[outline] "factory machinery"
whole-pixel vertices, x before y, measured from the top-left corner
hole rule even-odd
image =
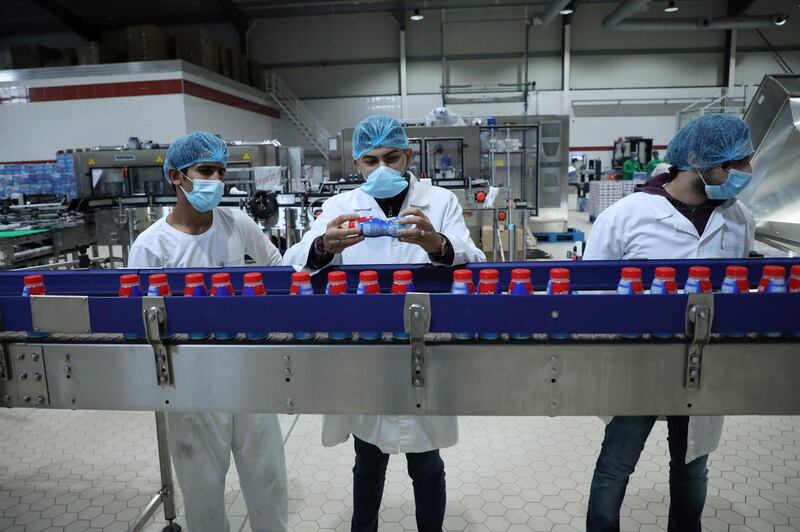
[[[353,288],[360,269],[377,269],[383,294],[324,296],[323,274],[312,277],[316,295],[288,296],[292,270],[281,266],[206,270],[201,273],[230,272],[237,295],[245,272],[261,271],[269,294],[264,297],[118,297],[119,275],[132,270],[51,271],[43,273],[48,295],[22,297],[23,272],[0,272],[0,312],[2,319],[0,370],[0,404],[7,407],[63,409],[155,410],[163,485],[132,530],[138,530],[162,502],[169,522],[176,517],[163,418],[166,411],[209,411],[337,414],[508,415],[625,415],[800,414],[800,293],[619,295],[614,291],[622,265],[642,267],[644,284],[649,285],[656,266],[675,266],[681,285],[690,264],[710,266],[712,284],[718,289],[730,260],[485,264],[467,266],[474,271],[490,266],[500,271],[500,284],[507,285],[513,267],[529,267],[536,291],[543,290],[550,266],[570,268],[573,296],[450,295],[451,270],[427,265],[410,265],[418,292],[401,295],[387,294],[396,265],[344,267]],[[394,342],[389,332],[379,341],[330,341],[325,333],[331,331],[407,331],[411,340]],[[455,341],[450,333],[461,331],[532,334],[528,340]],[[740,260],[749,266],[751,288],[756,286],[763,264],[791,266],[797,259]],[[187,332],[239,331],[233,341],[188,340]],[[177,295],[187,270],[163,270]],[[317,331],[312,341],[294,341],[290,332]],[[269,340],[247,341],[242,333],[272,332]],[[143,336],[141,340],[124,340],[123,333]],[[557,340],[546,336],[566,333],[571,337]],[[615,335],[633,333],[640,338],[626,339]],[[140,270],[141,279],[156,271]],[[745,337],[725,336],[746,331]]]

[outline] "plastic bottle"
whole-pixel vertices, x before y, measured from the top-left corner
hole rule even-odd
[[[148,287],[148,296],[153,297],[168,297],[172,295],[170,287],[168,283],[168,278],[166,274],[151,274],[148,279],[149,286]]]
[[[623,295],[641,295],[644,291],[642,280],[642,273],[640,268],[632,267],[624,267],[621,271],[621,279],[618,286],[617,293]],[[629,333],[625,334],[618,335],[623,338],[640,338],[639,334]]]
[[[190,273],[185,275],[185,280],[184,297],[204,297],[208,295],[204,280],[203,274],[199,273]],[[211,336],[210,333],[204,332],[188,332],[188,338],[194,340],[203,340],[207,339]]]
[[[702,266],[691,266],[688,273],[688,277],[685,285],[684,292],[688,294],[712,293],[712,286],[710,280],[710,268]]]
[[[257,272],[252,272],[244,274],[244,282],[242,294],[244,296],[266,296],[266,290],[263,281],[263,277],[261,273]],[[262,340],[269,337],[269,333],[265,332],[259,332],[255,333],[245,333],[246,338],[249,340]]]
[[[401,217],[394,217],[385,219],[369,216],[365,217],[361,217],[357,220],[352,220],[346,223],[349,229],[357,228],[362,235],[369,238],[386,236],[397,237],[397,231],[411,227],[406,224],[397,224]]]
[[[393,277],[392,294],[403,295],[414,291],[412,272],[408,270],[399,270],[394,272]],[[403,331],[395,331],[393,334],[393,339],[401,341],[410,339],[410,335]]]
[[[167,274],[160,273],[158,274],[151,274],[148,279],[148,288],[147,295],[151,297],[171,297],[172,295],[171,289],[168,283],[168,278]],[[169,337],[173,337],[176,335],[172,335]]]
[[[380,294],[380,287],[378,281],[378,275],[376,271],[362,271],[359,275],[359,283],[357,289],[357,294],[362,295],[369,295]],[[359,332],[359,337],[361,340],[374,341],[382,338],[382,332]]]
[[[750,288],[749,284],[747,267],[734,265],[726,267],[726,275],[723,281],[720,291],[721,293],[734,294],[748,293]],[[733,337],[745,337],[744,333],[735,332],[733,333],[727,333],[726,336]]]
[[[500,293],[499,286],[499,272],[494,269],[482,269],[479,274],[478,295],[494,295]],[[500,333],[490,332],[483,332],[478,334],[478,338],[486,340],[495,340],[500,338]]]
[[[326,290],[326,295],[342,295],[347,294],[347,281],[346,272],[342,271],[334,271],[328,273],[328,284]],[[332,340],[343,341],[352,339],[352,332],[330,332],[328,337]]]
[[[758,292],[770,294],[774,293],[788,293],[788,287],[786,281],[786,270],[784,266],[766,265],[763,269],[762,277],[759,283]],[[764,336],[771,337],[781,337],[781,332],[764,333]]]
[[[471,271],[467,269],[460,269],[453,272],[453,283],[451,289],[451,294],[464,295],[472,295],[474,292],[473,276]],[[453,333],[452,336],[454,340],[473,340],[475,336],[474,333]]]
[[[676,271],[674,267],[656,267],[653,281],[651,285],[650,294],[655,295],[672,295],[678,293],[676,278]],[[661,333],[653,333],[652,336],[659,338],[670,338],[674,335]]]
[[[788,287],[790,293],[800,293],[800,264],[796,264],[791,266],[789,282]],[[800,337],[800,331],[798,331],[793,333],[793,336]]]
[[[531,280],[531,270],[519,268],[520,269],[513,269],[511,273],[511,280],[509,284],[508,291],[508,295],[533,295],[534,292]],[[509,335],[512,340],[526,340],[531,338],[531,334],[519,333],[510,333]]]
[[[211,296],[216,297],[227,297],[234,296],[235,292],[232,286],[230,275],[231,274],[223,272],[221,273],[216,273],[212,275],[212,281]],[[216,340],[229,340],[235,337],[237,333],[227,332],[214,332],[214,336]]]
[[[550,270],[550,278],[547,287],[547,295],[571,295],[570,275],[569,270],[565,268],[554,268]],[[554,333],[547,336],[553,339],[567,339],[571,336],[566,333]]]
[[[118,294],[119,297],[136,298],[141,298],[143,295],[140,283],[139,275],[135,274],[125,274],[120,276],[120,286]],[[123,337],[127,340],[135,340],[144,338],[144,335],[136,333],[123,333]]]
[[[23,278],[23,288],[22,295],[25,297],[46,295],[45,287],[42,275],[37,274],[35,275],[28,275]],[[49,333],[30,331],[29,330],[28,335],[29,338],[42,338],[48,336]]]
[[[299,295],[301,296],[314,294],[313,288],[310,282],[310,274],[307,272],[294,272],[291,276],[291,282],[290,295]],[[297,340],[304,341],[310,340],[315,337],[315,333],[309,332],[293,332],[293,338]]]

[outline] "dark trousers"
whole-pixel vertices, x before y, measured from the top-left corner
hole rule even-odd
[[[353,495],[353,515],[351,532],[374,532],[378,530],[378,516],[384,488],[386,470],[390,455],[382,453],[378,447],[354,437],[354,443],[356,456],[353,471],[354,482]],[[446,497],[444,464],[438,450],[420,453],[406,453],[409,477],[412,477],[416,508],[416,519],[419,532],[441,532],[444,518]]]
[[[592,479],[587,519],[587,532],[618,532],[620,528],[620,510],[630,475],[634,470],[647,438],[656,420],[656,416],[616,416],[606,427],[605,436]],[[698,458],[689,463],[685,464],[689,416],[668,416],[668,439],[670,455],[670,504],[668,526],[668,532],[701,532],[701,517],[707,492],[707,455]]]

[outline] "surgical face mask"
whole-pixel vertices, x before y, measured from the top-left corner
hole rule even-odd
[[[746,188],[753,176],[752,173],[743,172],[735,169],[731,169],[725,181],[720,185],[709,185],[705,180],[700,172],[698,173],[705,186],[704,185],[705,192],[708,198],[714,200],[726,200],[735,198],[739,194]]]
[[[399,194],[408,186],[408,182],[403,176],[404,172],[386,166],[382,164],[366,176],[366,182],[361,186],[361,190],[375,198],[382,199],[394,197]]]
[[[222,181],[201,179],[194,180],[179,171],[187,179],[193,183],[193,190],[188,192],[181,186],[180,188],[184,191],[187,199],[194,209],[200,212],[209,212],[218,206],[222,198],[224,191],[224,186]]]

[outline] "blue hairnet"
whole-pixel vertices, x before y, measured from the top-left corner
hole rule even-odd
[[[724,114],[708,114],[694,120],[679,130],[673,139],[669,142],[666,158],[668,162],[682,170],[707,170],[726,162],[745,159],[753,155],[754,151],[749,128],[743,120],[735,116]]]
[[[226,143],[216,135],[207,132],[197,131],[179,138],[172,143],[167,152],[164,164],[164,172],[167,179],[169,169],[173,168],[182,171],[189,167],[199,163],[219,163],[227,167],[228,151]]]
[[[405,130],[400,122],[394,117],[382,115],[372,115],[361,121],[354,129],[352,141],[352,157],[358,161],[365,153],[377,148],[393,148],[408,149],[409,143]]]

